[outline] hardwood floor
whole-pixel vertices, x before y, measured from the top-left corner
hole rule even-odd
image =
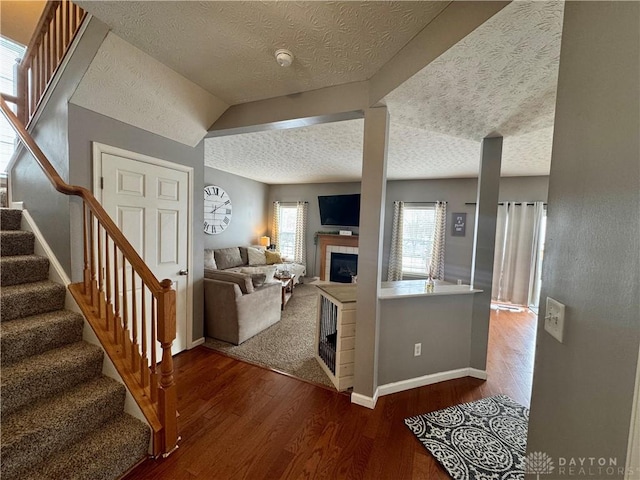
[[[490,333],[487,382],[467,377],[381,397],[374,411],[351,403],[348,396],[319,387],[255,366],[240,362],[202,347],[180,354],[176,358],[180,418],[179,423],[182,440],[179,450],[165,460],[148,460],[128,475],[125,479],[289,479],[308,478],[345,479],[449,479],[448,475],[404,425],[403,418],[502,393],[528,407],[530,399],[535,341],[536,318],[533,314],[492,311]]]

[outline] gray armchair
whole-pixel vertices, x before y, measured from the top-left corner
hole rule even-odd
[[[205,274],[204,284],[205,304],[205,316],[206,334],[211,337],[238,345],[279,321],[281,317],[281,282],[268,283],[258,288],[253,288],[250,275],[241,274],[232,274],[228,272],[220,272],[216,274]],[[237,280],[226,275],[237,275]],[[218,278],[205,278],[209,276]]]

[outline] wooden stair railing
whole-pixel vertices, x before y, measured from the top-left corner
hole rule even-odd
[[[23,58],[18,67],[17,90],[17,116],[23,124],[28,126],[49,84],[80,27],[85,17],[86,13],[83,9],[68,0],[48,0]]]
[[[2,97],[0,104],[2,112],[14,129],[21,141],[36,160],[56,190],[64,194],[81,197],[83,204],[83,282],[71,284],[69,289],[153,430],[153,456],[167,456],[176,449],[179,439],[177,429],[177,397],[171,348],[176,336],[176,299],[171,280],[167,279],[160,282],[154,275],[90,191],[83,187],[68,185],[59,175]],[[158,366],[159,353],[162,360]]]

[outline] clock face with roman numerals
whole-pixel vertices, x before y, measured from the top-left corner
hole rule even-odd
[[[221,188],[217,186],[211,185],[204,187],[204,232],[208,234],[219,234],[223,232],[231,222],[232,210],[232,203],[227,193]]]

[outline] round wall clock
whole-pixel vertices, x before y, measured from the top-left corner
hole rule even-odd
[[[221,188],[217,186],[211,185],[204,187],[204,232],[208,234],[219,234],[223,232],[230,223],[232,214],[232,203],[227,193]]]

